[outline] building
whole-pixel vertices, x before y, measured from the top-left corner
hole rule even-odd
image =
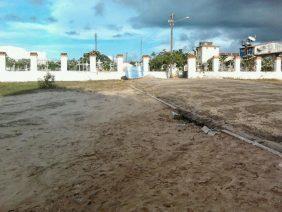
[[[200,42],[199,45],[200,46],[196,48],[197,60],[200,64],[204,64],[208,62],[208,60],[214,57],[215,56],[219,56],[219,47],[214,45],[212,42]]]
[[[221,52],[219,56],[222,57],[234,57],[239,56],[239,53],[238,53],[224,52],[222,54]]]
[[[252,56],[277,56],[282,54],[282,43],[280,42],[268,42],[263,44],[244,46],[244,47],[240,49],[240,55],[241,57]]]

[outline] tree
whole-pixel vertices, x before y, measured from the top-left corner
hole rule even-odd
[[[164,50],[158,54],[154,53],[151,54],[152,58],[152,59],[150,62],[150,67],[152,71],[167,71],[168,67],[171,65],[176,64],[176,67],[179,68],[183,68],[184,66],[187,62],[187,58],[188,54],[183,52],[183,51],[181,48],[180,50],[174,51],[172,53],[165,50]]]
[[[242,70],[247,71],[255,71],[255,57],[253,56],[249,56],[244,58],[241,60],[241,66]]]
[[[110,71],[111,67],[114,67],[114,62],[107,56],[98,51],[90,51],[92,52],[85,53],[79,60],[80,63],[88,63],[88,64],[90,63],[89,58],[90,54],[91,54],[95,53],[96,55],[96,59],[102,63],[102,66],[103,70],[108,71]]]
[[[265,56],[267,57],[263,57],[262,60],[262,71],[269,72],[269,71],[273,71],[274,69],[274,58],[271,56]]]
[[[60,70],[61,65],[60,62],[61,61],[48,61],[48,69],[52,71],[55,71]]]
[[[25,59],[15,60],[7,56],[6,59],[6,65],[8,68],[12,68],[16,70],[19,70],[24,71],[28,69],[29,69],[30,65],[30,59]]]

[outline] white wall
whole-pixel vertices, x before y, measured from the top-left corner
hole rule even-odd
[[[117,72],[99,72],[99,73],[76,71],[69,71],[65,72],[61,71],[56,71],[52,72],[48,72],[50,73],[55,76],[55,80],[58,81],[78,81],[99,80],[117,80],[121,79],[121,77],[125,75],[125,74]],[[1,72],[0,77],[0,81],[3,82],[21,82],[36,81],[43,78],[46,74],[47,72],[45,71],[39,71],[35,72],[27,71],[4,71],[6,72]]]
[[[261,58],[257,56],[256,63],[256,71],[252,72],[245,72],[240,70],[240,57],[235,57],[235,69],[233,72],[227,71],[218,71],[219,67],[219,59],[217,56],[213,58],[213,71],[203,72],[197,71],[196,61],[196,57],[192,55],[189,55],[187,60],[188,74],[188,78],[222,78],[245,79],[277,79],[282,80],[281,61],[281,57],[277,57],[275,61],[275,70],[272,72],[261,72]],[[118,59],[118,71],[112,72],[100,72],[96,71],[96,67],[91,67],[91,66],[96,65],[96,57],[92,56],[90,66],[90,71],[70,71],[66,70],[67,66],[67,55],[62,53],[61,64],[62,62],[61,71],[50,71],[57,81],[77,81],[100,80],[119,80],[123,76],[131,76],[130,70],[123,61],[123,57],[119,54]],[[37,57],[34,53],[30,55],[31,63],[31,67],[30,71],[7,71],[5,67],[5,54],[0,52],[0,82],[19,82],[36,81],[43,78],[46,75],[47,71],[38,71],[36,64]],[[144,56],[143,69],[132,70],[134,71],[138,71],[138,78],[147,76],[164,79],[168,79],[167,72],[163,72],[161,71],[157,72],[149,70],[149,58]]]
[[[199,63],[202,64],[207,63],[207,61],[215,56],[219,56],[219,48],[215,46],[202,46],[200,47],[199,48],[199,53],[198,51],[199,57]]]
[[[68,57],[66,53],[62,53],[61,56],[61,71],[50,71],[48,72],[55,76],[55,81],[78,81],[101,80],[120,80],[122,76],[128,75],[128,72],[126,64],[124,64],[122,55],[117,55],[117,71],[111,72],[98,72],[95,66],[96,66],[96,56],[90,55],[90,71],[67,71],[67,63]],[[0,82],[20,82],[37,81],[43,79],[48,71],[38,71],[37,63],[38,55],[34,53],[30,54],[31,66],[30,71],[7,71],[5,64],[5,54],[0,52]],[[149,69],[149,60],[145,64],[146,73],[144,74],[143,69],[142,71],[140,67],[139,73],[140,77],[149,76],[160,78],[166,78],[166,72],[152,72],[148,71]]]
[[[220,79],[224,78],[241,79],[275,79],[282,80],[281,63],[281,59],[279,56],[275,61],[275,68],[276,69],[271,72],[262,72],[261,69],[261,58],[259,57],[256,58],[256,71],[250,72],[241,71],[240,66],[240,58],[236,57],[235,60],[235,70],[232,72],[228,71],[218,71],[218,65],[214,65],[213,68],[215,70],[211,71],[203,72],[195,71],[196,62],[195,58],[188,57],[187,64],[188,62],[188,78],[216,78]],[[214,57],[213,61],[213,65],[218,63],[218,57]]]

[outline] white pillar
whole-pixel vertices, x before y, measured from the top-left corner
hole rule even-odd
[[[90,65],[90,70],[91,72],[95,72],[96,73],[97,72],[96,61],[96,57],[97,59],[96,53],[92,53],[89,55]]]
[[[236,73],[239,73],[241,70],[241,57],[239,56],[235,56],[234,63],[234,69]]]
[[[214,56],[212,60],[212,71],[214,72],[218,72],[219,70],[220,64],[219,57],[218,56]]]
[[[281,56],[277,56],[279,57],[276,57],[275,62],[275,70],[274,68],[275,72],[281,72]]]
[[[197,69],[196,64],[196,56],[194,55],[188,55],[187,62],[188,72],[187,76],[189,77],[187,78],[193,78],[197,77],[197,72],[196,74]]]
[[[68,65],[67,67],[68,61],[68,57],[67,53],[61,53],[61,70],[62,72],[66,72],[68,69]]]
[[[256,57],[255,62],[255,66],[256,70],[255,68],[256,72],[261,72],[262,68],[262,58],[260,57]]]
[[[120,55],[117,55],[117,71],[121,73],[125,72],[124,71],[124,58],[122,54],[118,54]]]
[[[38,58],[38,53],[36,52],[31,52],[30,55],[30,71],[33,72],[37,72]]]
[[[150,60],[150,57],[147,55],[144,55],[143,58],[143,73],[145,77],[149,72],[150,70],[149,64]]]
[[[6,53],[4,52],[0,52],[0,72],[7,70],[6,69]]]

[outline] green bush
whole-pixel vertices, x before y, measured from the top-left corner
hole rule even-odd
[[[43,81],[38,81],[39,88],[42,89],[51,89],[56,88],[55,80],[55,76],[54,76],[49,73],[47,73],[44,77]]]
[[[263,57],[262,60],[262,71],[267,72],[275,71],[274,70],[274,58],[270,56],[266,56],[268,57]]]
[[[179,49],[181,50],[173,51],[172,53],[165,50],[157,54],[155,53],[152,54],[152,60],[150,61],[150,65],[151,71],[167,71],[167,70],[171,65],[176,64],[176,67],[179,68],[183,68],[187,63],[187,56],[188,54],[183,52],[183,50]]]

